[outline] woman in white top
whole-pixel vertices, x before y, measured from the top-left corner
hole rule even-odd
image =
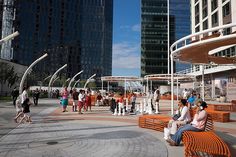
[[[24,101],[28,98],[29,98],[28,94],[29,86],[25,86],[24,88],[23,86],[23,91],[21,95],[21,103],[22,105]]]
[[[167,139],[168,139],[169,135],[171,134],[175,134],[177,130],[178,126],[184,125],[190,122],[191,120],[190,111],[189,113],[189,108],[187,106],[187,101],[186,99],[182,99],[178,102],[178,106],[179,106],[176,112],[176,114],[180,114],[180,117],[179,118],[174,120],[175,119],[172,119],[169,121],[168,128],[164,128],[164,138]]]

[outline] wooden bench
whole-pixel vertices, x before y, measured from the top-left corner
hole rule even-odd
[[[139,127],[143,128],[152,129],[154,130],[163,132],[164,131],[164,127],[167,127],[168,123],[171,118],[172,117],[167,116],[157,115],[144,115],[139,117]]]
[[[207,109],[207,111],[206,109],[207,113],[211,115],[213,120],[213,121],[220,122],[229,122],[230,120],[230,113],[228,112],[220,111],[216,111]]]
[[[210,109],[207,108],[206,110],[208,114],[210,114],[212,117],[213,121],[220,122],[229,122],[230,120],[230,112],[218,111],[217,111]],[[191,109],[190,112],[191,117],[193,117],[196,112],[196,111],[195,109]]]
[[[231,102],[232,106],[232,111],[235,112],[236,112],[236,100],[232,100]]]
[[[208,114],[207,121],[205,127],[205,131],[201,132],[185,131],[183,134],[183,141],[185,149],[185,155],[186,157],[201,156],[225,156],[230,157],[231,155],[228,147],[225,142],[216,135],[213,131],[213,120],[210,114]]]
[[[209,109],[217,111],[228,111],[229,112],[233,110],[233,105],[231,104],[208,104],[208,108],[206,109]]]

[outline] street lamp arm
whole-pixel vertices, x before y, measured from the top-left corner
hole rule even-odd
[[[79,81],[80,81],[80,79],[76,81],[73,87],[74,89],[76,85]]]
[[[87,85],[92,78],[96,76],[96,74],[92,75],[89,79],[88,78],[84,86],[84,90],[85,89]]]
[[[33,66],[43,59],[49,55],[47,53],[45,54],[39,58],[37,59],[28,67],[23,76],[20,83],[19,92],[22,93],[23,87],[24,82],[27,75],[31,70]]]
[[[12,39],[20,34],[19,33],[17,30],[15,33],[14,31],[14,33],[7,36],[0,40],[0,44],[1,44],[8,41],[8,40]]]
[[[68,87],[70,88],[71,86],[71,84],[77,76],[83,72],[83,70],[80,71],[80,72],[75,75],[74,76],[69,83]]]
[[[67,65],[66,63],[65,65],[60,68],[54,73],[49,82],[48,89],[48,97],[50,97],[50,93],[51,91],[50,90],[51,84],[54,78],[56,77],[57,73],[58,73],[63,69],[68,66]]]

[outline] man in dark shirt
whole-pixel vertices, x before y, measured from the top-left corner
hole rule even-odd
[[[37,87],[33,94],[34,104],[36,107],[38,105],[38,101],[40,93]]]
[[[19,96],[19,90],[15,89],[17,88],[15,87],[12,92],[11,95],[12,95],[13,103],[14,107],[16,105],[16,101],[18,96]]]

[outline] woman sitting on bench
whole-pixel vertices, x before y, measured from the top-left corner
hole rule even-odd
[[[172,146],[178,146],[180,143],[182,139],[183,132],[186,131],[192,131],[199,132],[204,130],[202,129],[204,129],[207,117],[207,111],[206,113],[205,108],[207,108],[207,106],[206,102],[202,102],[197,111],[195,115],[194,116],[193,121],[189,124],[187,124],[177,130],[177,132],[166,141]]]
[[[191,120],[191,118],[189,110],[187,106],[187,100],[185,99],[181,99],[180,101],[179,99],[178,106],[178,110],[177,108],[176,113],[169,122],[168,124],[168,128],[164,128],[164,138],[166,141],[169,137],[171,133],[173,136],[176,132],[178,127],[186,124],[190,122]]]

